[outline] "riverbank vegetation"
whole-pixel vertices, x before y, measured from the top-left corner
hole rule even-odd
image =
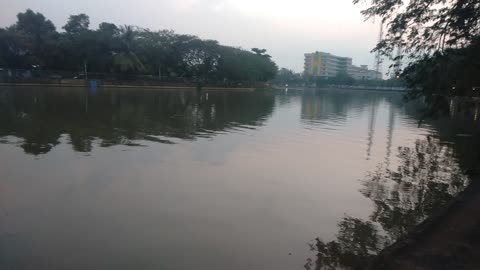
[[[156,31],[129,25],[121,26],[106,22],[101,23],[97,29],[91,29],[89,17],[84,14],[72,15],[66,24],[62,27],[63,31],[58,31],[55,25],[41,14],[30,10],[17,14],[17,23],[5,28],[0,28],[0,68],[10,69],[75,71],[80,74],[85,71],[94,73],[137,74],[146,74],[158,77],[178,77],[197,80],[264,82],[274,77],[277,71],[277,67],[265,50],[256,48],[249,51],[239,48],[222,45],[214,40],[204,40],[192,35],[177,34],[170,30],[162,30]]]
[[[398,241],[409,241],[407,237],[418,225],[448,206],[471,182],[472,176],[477,174],[478,160],[471,156],[478,155],[478,151],[471,151],[478,148],[478,144],[474,138],[455,140],[451,133],[458,129],[461,122],[473,120],[461,117],[455,121],[429,122],[437,127],[439,132],[438,137],[428,136],[424,139],[418,139],[412,147],[401,147],[397,149],[398,166],[392,166],[388,160],[379,164],[376,169],[368,173],[360,180],[361,186],[359,192],[366,198],[370,199],[374,205],[373,211],[367,219],[347,215],[338,222],[338,230],[335,240],[328,242],[318,238],[311,242],[311,250],[316,252],[316,258],[307,260],[306,269],[393,269],[374,266],[372,262],[381,251]],[[456,260],[444,255],[440,261],[444,264],[452,263]],[[430,258],[422,263],[431,264],[434,259]],[[392,260],[401,261],[403,259],[388,257]],[[458,269],[452,266],[445,269]],[[410,237],[419,237],[414,235]]]
[[[361,13],[367,18],[380,17],[386,29],[386,37],[372,50],[395,62],[394,67],[401,61],[407,65],[398,74],[410,88],[409,99],[425,97],[428,112],[437,115],[448,113],[455,119],[434,121],[428,119],[430,125],[436,127],[438,131],[435,135],[416,141],[414,147],[399,147],[398,152],[399,165],[390,170],[388,161],[361,180],[361,194],[375,202],[374,210],[367,220],[346,216],[338,224],[337,240],[328,242],[318,238],[311,245],[311,249],[317,252],[316,258],[307,260],[306,269],[403,269],[402,261],[411,260],[415,252],[416,268],[429,269],[478,269],[477,263],[472,255],[479,242],[470,238],[474,233],[469,226],[460,226],[456,229],[469,240],[454,241],[443,234],[434,235],[436,240],[422,246],[420,256],[417,249],[399,254],[385,253],[381,262],[388,261],[387,265],[372,262],[377,254],[399,239],[402,245],[410,244],[409,248],[416,247],[411,238],[420,239],[429,233],[436,234],[425,226],[409,238],[405,238],[422,222],[436,213],[437,218],[428,222],[438,222],[439,218],[452,220],[452,210],[445,207],[468,187],[472,188],[470,192],[478,194],[478,186],[469,186],[478,179],[479,164],[478,123],[478,104],[469,97],[477,96],[480,89],[480,3],[476,0],[432,0],[410,1],[371,0],[368,8]],[[457,204],[467,205],[476,203],[463,197]],[[448,225],[437,223],[451,233],[455,231]],[[467,100],[460,105],[453,100]],[[456,224],[463,224],[461,220],[456,220]],[[356,4],[365,1],[353,0]],[[451,99],[452,95],[462,98]],[[460,108],[464,113],[457,115]],[[442,246],[440,255],[438,245]]]
[[[377,44],[373,51],[394,62],[394,66],[402,62],[407,65],[398,75],[404,78],[411,90],[410,97],[415,98],[421,96],[431,97],[436,96],[476,96],[480,85],[480,60],[480,2],[476,0],[436,0],[410,1],[406,3],[402,1],[377,0],[368,1],[369,5],[362,13],[367,19],[380,17],[386,30],[386,34],[381,42]],[[363,3],[366,1],[353,0],[355,4]]]

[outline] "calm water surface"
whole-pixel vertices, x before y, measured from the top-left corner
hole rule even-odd
[[[394,179],[386,179],[379,185],[365,180],[380,170],[394,171],[403,165],[406,154],[401,149],[427,149],[438,132],[432,125],[419,126],[414,107],[403,105],[401,94],[334,90],[303,93],[161,91],[100,89],[93,93],[82,89],[0,88],[0,268],[5,269],[302,269],[316,256],[309,246],[316,237],[329,241],[335,240],[339,232],[339,222],[349,216],[378,223],[383,234],[391,235],[381,219],[372,220],[382,193],[385,201],[401,203],[406,194],[416,195],[414,185],[401,185]],[[449,167],[441,173],[448,176],[459,171],[456,161],[447,148],[439,148]],[[465,185],[465,178],[460,174],[458,190]],[[393,214],[384,209],[380,212],[389,219]],[[451,186],[448,182],[446,194],[456,193]],[[415,216],[421,219],[425,213]]]

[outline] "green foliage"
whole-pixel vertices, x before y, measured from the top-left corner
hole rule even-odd
[[[266,49],[252,48],[252,50],[251,51],[260,56],[262,56],[266,57],[271,58],[271,56],[265,53],[268,51]]]
[[[56,29],[54,25],[50,20],[46,20],[43,14],[34,12],[30,9],[28,9],[23,13],[19,13],[17,16],[17,23],[12,27],[16,30],[24,34],[30,35],[36,37],[43,37],[48,35],[54,33]]]
[[[433,56],[425,57],[406,68],[403,75],[408,84],[415,88],[411,93],[412,97],[423,95],[430,97],[434,95],[451,96],[472,96],[477,95],[478,90],[472,90],[476,87],[480,86],[480,77],[477,75],[480,74],[480,38],[479,38],[466,48],[456,49],[448,49],[443,52],[436,52]]]
[[[89,17],[87,15],[83,14],[78,14],[80,15],[71,15],[67,23],[63,28],[67,33],[72,34],[78,34],[87,31],[90,23]]]
[[[224,46],[213,40],[203,40],[191,35],[180,35],[168,30],[153,31],[127,25],[118,27],[114,24],[106,22],[101,23],[97,30],[89,30],[90,20],[86,14],[72,15],[64,27],[65,32],[61,33],[56,32],[54,25],[41,14],[28,10],[24,13],[20,13],[16,24],[7,28],[0,28],[0,67],[30,69],[34,66],[43,69],[50,69],[82,72],[86,63],[89,72],[108,73],[114,72],[129,73],[144,73],[161,77],[178,76],[201,81],[206,80],[264,82],[273,79],[277,72],[277,67],[265,50],[256,49],[251,52],[238,48]]]
[[[432,95],[473,95],[472,89],[479,86],[478,74],[479,70],[480,48],[480,2],[476,0],[422,0],[405,2],[400,0],[371,0],[368,8],[361,12],[367,19],[379,16],[387,29],[386,34],[382,41],[377,44],[374,50],[394,61],[409,58],[408,67],[401,73],[411,90],[410,97],[414,98],[423,95],[429,96],[430,100]],[[395,54],[396,48],[400,48],[400,55]],[[362,2],[361,0],[353,0],[354,4]]]
[[[398,78],[394,78],[386,80],[353,79],[353,78],[345,72],[341,72],[334,77],[320,77],[310,76],[292,71],[284,68],[281,68],[278,72],[276,77],[272,82],[276,84],[281,86],[287,84],[290,86],[306,86],[310,87],[312,86],[321,87],[336,86],[340,85],[345,86],[378,87],[405,87],[405,80]]]
[[[378,44],[375,49],[376,50],[387,56],[392,56],[396,47],[400,46],[406,54],[413,58],[422,57],[427,54],[450,47],[455,47],[468,45],[473,40],[480,34],[480,2],[477,0],[418,0],[414,1],[388,0],[371,0],[368,8],[361,12],[367,19],[377,16],[381,18],[384,23],[387,27],[387,31],[383,41]],[[353,0],[354,5],[364,1],[360,0]]]
[[[291,85],[302,85],[304,81],[302,77],[302,74],[298,73],[296,73],[293,71],[285,68],[281,68],[278,72],[276,77],[273,82],[277,84],[281,84],[282,85],[286,84]]]
[[[266,81],[274,78],[277,73],[277,67],[273,61],[268,57],[256,54],[236,48],[225,46],[220,46],[221,59],[219,61],[219,77],[231,80],[250,81]]]
[[[357,81],[345,72],[340,72],[334,77],[319,77],[314,79],[314,81],[317,87],[320,87],[330,85],[354,85]]]
[[[336,76],[330,79],[336,84],[345,85],[353,85],[355,81],[355,79],[353,78],[345,72],[338,72]]]
[[[139,72],[143,72],[145,69],[143,64],[140,60],[135,51],[136,42],[138,37],[138,31],[134,27],[126,25],[121,27],[120,26],[118,40],[120,43],[118,50],[113,52],[114,56],[113,60],[114,68],[122,72],[133,72],[131,73]]]
[[[26,12],[17,14],[17,23],[0,31],[0,63],[7,66],[14,66],[24,68],[31,68],[34,66],[43,65],[50,62],[51,58],[54,54],[54,45],[58,35],[52,22],[46,19],[42,14],[33,12],[29,8]]]
[[[121,72],[140,72],[144,70],[144,66],[143,65],[135,54],[131,52],[120,52],[115,55],[113,61],[115,68],[119,70]]]
[[[114,36],[118,33],[119,29],[118,28],[115,24],[104,22],[99,25],[99,27],[98,32],[105,35]]]

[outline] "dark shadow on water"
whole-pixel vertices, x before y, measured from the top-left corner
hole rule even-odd
[[[317,238],[310,248],[317,253],[316,259],[308,259],[305,269],[325,270],[330,269],[363,269],[376,254],[409,232],[433,213],[443,207],[468,186],[470,179],[459,165],[457,153],[453,145],[442,143],[438,138],[428,137],[425,139],[417,140],[413,147],[402,147],[398,148],[399,163],[397,169],[391,170],[384,163],[379,165],[376,171],[370,173],[361,181],[362,185],[360,192],[374,203],[374,209],[367,220],[346,216],[338,223],[338,232],[334,241],[325,242]]]
[[[387,238],[380,235],[378,228],[372,222],[346,216],[338,223],[339,231],[337,235],[337,240],[333,241],[327,243],[318,238],[311,245],[311,250],[317,252],[316,260],[308,259],[304,269],[310,270],[345,269],[360,269],[366,266],[370,259],[386,245]]]
[[[152,91],[136,89],[132,90],[113,90],[101,89],[93,94],[84,89],[12,88],[14,89],[3,89],[0,101],[0,138],[2,143],[12,143],[14,138],[20,138],[19,145],[26,153],[36,155],[48,153],[65,138],[77,152],[91,152],[95,145],[106,147],[117,145],[142,146],[144,141],[166,144],[173,144],[181,140],[193,140],[200,137],[212,137],[221,132],[227,132],[231,129],[236,128],[260,126],[273,112],[274,96],[267,92],[260,93],[189,91]]]

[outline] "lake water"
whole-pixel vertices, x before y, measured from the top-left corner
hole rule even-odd
[[[0,268],[6,269],[305,269],[317,258],[309,246],[318,237],[325,241],[335,241],[344,231],[340,222],[350,217],[376,225],[380,234],[395,238],[428,215],[429,209],[453,196],[469,182],[462,173],[452,144],[441,144],[438,127],[427,123],[419,127],[415,106],[402,103],[402,94],[337,90],[297,92],[173,91],[99,89],[92,93],[84,89],[13,88],[2,87],[0,95]],[[435,193],[424,191],[420,187],[432,188],[432,180]]]

